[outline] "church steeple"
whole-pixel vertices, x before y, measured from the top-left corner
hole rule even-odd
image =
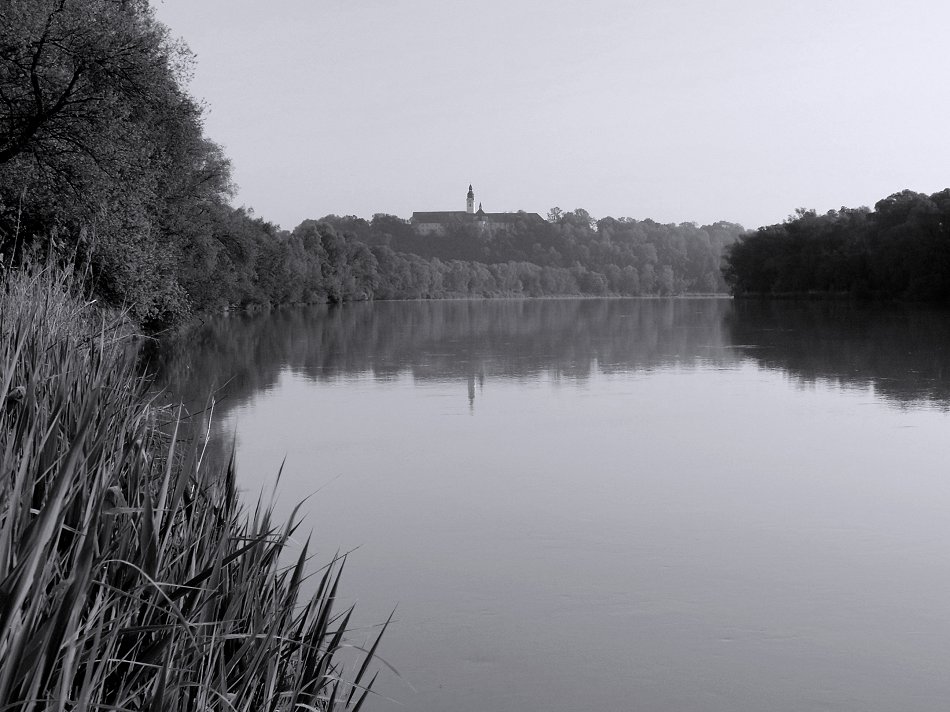
[[[474,194],[473,189],[471,183],[468,190],[466,205],[466,209],[468,213],[474,213]]]

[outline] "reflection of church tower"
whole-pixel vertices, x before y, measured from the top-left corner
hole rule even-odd
[[[474,213],[474,194],[473,189],[471,184],[470,184],[467,195],[466,208],[467,213]]]
[[[480,391],[484,389],[485,378],[485,374],[483,369],[483,365],[479,365],[478,371],[468,376],[468,394],[470,410],[470,414],[474,414],[474,404],[476,393],[476,383]]]

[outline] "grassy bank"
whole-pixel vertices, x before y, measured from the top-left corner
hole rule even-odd
[[[55,270],[27,270],[4,277],[0,299],[0,710],[358,710],[371,683],[367,670],[374,644],[347,680],[338,661],[352,610],[333,611],[341,560],[333,561],[308,581],[309,560],[306,545],[290,566],[284,565],[295,523],[277,524],[264,504],[245,512],[237,497],[233,465],[219,473],[202,464],[200,444],[176,443],[174,414],[154,407],[146,398],[146,382],[136,374],[122,318],[109,318],[76,296],[72,279]]]

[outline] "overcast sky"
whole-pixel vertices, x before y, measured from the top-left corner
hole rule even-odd
[[[329,213],[371,216],[378,211],[408,217],[415,210],[462,210],[469,182],[487,211],[586,208],[594,217],[623,216],[667,222],[730,220],[752,227],[782,220],[799,206],[819,209],[866,205],[905,187],[928,193],[950,186],[950,40],[950,4],[942,0],[798,0],[469,0],[153,0],[159,18],[198,55],[191,92],[207,104],[206,132],[231,156],[239,189],[236,201],[286,228]]]

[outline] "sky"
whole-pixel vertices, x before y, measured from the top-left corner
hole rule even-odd
[[[942,0],[715,0],[268,0],[152,0],[159,19],[197,55],[189,91],[206,105],[205,131],[232,159],[238,191],[234,202],[289,230],[308,217],[386,213],[408,218],[413,211],[463,210],[469,183],[487,212],[522,210],[544,214],[552,207],[583,208],[593,215],[707,224],[723,219],[750,227],[782,221],[798,207],[826,210],[867,205],[904,188],[930,193],[950,187],[950,41],[950,4]]]

